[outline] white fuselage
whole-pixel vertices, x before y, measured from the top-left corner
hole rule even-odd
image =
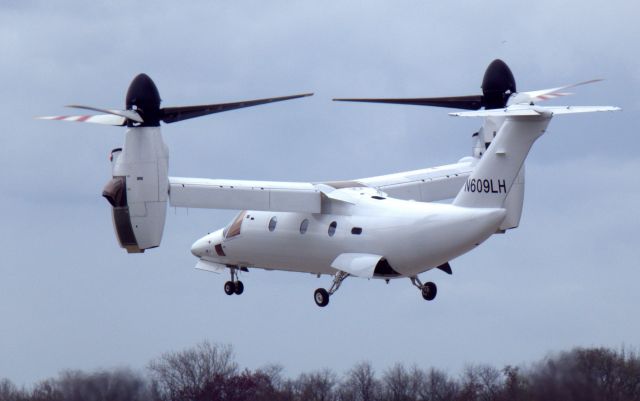
[[[203,260],[220,265],[248,267],[326,274],[334,274],[337,270],[331,267],[333,261],[343,253],[381,255],[401,277],[411,277],[442,264],[472,249],[497,231],[505,215],[505,210],[500,208],[466,208],[445,204],[408,201],[384,197],[371,188],[345,188],[335,190],[330,197],[323,198],[322,213],[306,213],[251,211],[241,212],[237,221],[225,229],[217,231],[200,239],[193,245],[192,252]],[[309,221],[306,230],[300,230],[304,220]],[[216,245],[221,246],[224,256],[215,250]],[[335,221],[335,231],[330,227]],[[275,216],[275,223],[270,223]]]

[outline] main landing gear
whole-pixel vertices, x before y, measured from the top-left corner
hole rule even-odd
[[[415,277],[410,277],[412,284],[421,290],[422,297],[427,301],[431,301],[436,298],[437,292],[437,288],[436,284],[432,282],[422,283],[417,276],[413,276]]]
[[[235,294],[239,295],[243,293],[244,289],[243,283],[239,279],[238,281],[237,267],[230,267],[231,280],[226,282],[224,285],[224,291],[227,295],[231,295]]]
[[[323,288],[319,288],[315,290],[314,295],[314,299],[316,304],[320,307],[324,307],[328,305],[329,301],[331,295],[337,291],[341,284],[343,280],[347,278],[350,275],[347,273],[342,271],[338,271],[334,276],[332,285],[328,291]]]

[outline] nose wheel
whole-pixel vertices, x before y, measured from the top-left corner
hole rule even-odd
[[[224,286],[224,291],[227,295],[231,295],[235,294],[238,295],[242,294],[244,290],[244,286],[242,282],[240,281],[227,281]]]
[[[432,282],[422,283],[417,276],[415,276],[410,278],[413,285],[420,289],[423,299],[430,301],[434,300],[437,294],[437,288],[436,284]]]
[[[230,270],[231,276],[231,280],[226,282],[224,285],[224,292],[228,295],[234,295],[232,294],[241,295],[244,291],[244,286],[242,281],[238,280],[237,267],[231,267]]]

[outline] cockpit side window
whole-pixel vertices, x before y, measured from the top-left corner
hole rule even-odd
[[[241,232],[241,227],[245,214],[246,216],[246,211],[241,211],[236,217],[232,223],[225,229],[223,235],[226,239],[234,237],[240,234]]]

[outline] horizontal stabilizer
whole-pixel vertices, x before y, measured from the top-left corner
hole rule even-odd
[[[584,113],[599,112],[618,111],[622,109],[614,106],[560,106],[544,107],[532,105],[531,106],[516,105],[501,109],[482,110],[466,112],[459,112],[449,113],[449,115],[459,117],[502,117],[523,116],[558,115]]]
[[[368,278],[372,278],[376,267],[382,256],[378,255],[361,253],[342,253],[332,262],[331,267],[350,274],[357,277]]]
[[[573,93],[562,92],[565,90],[579,86],[599,82],[603,79],[594,79],[592,80],[586,81],[564,86],[553,88],[540,90],[517,93],[510,101],[511,104],[531,103],[532,102],[550,100],[558,97],[571,95]]]

